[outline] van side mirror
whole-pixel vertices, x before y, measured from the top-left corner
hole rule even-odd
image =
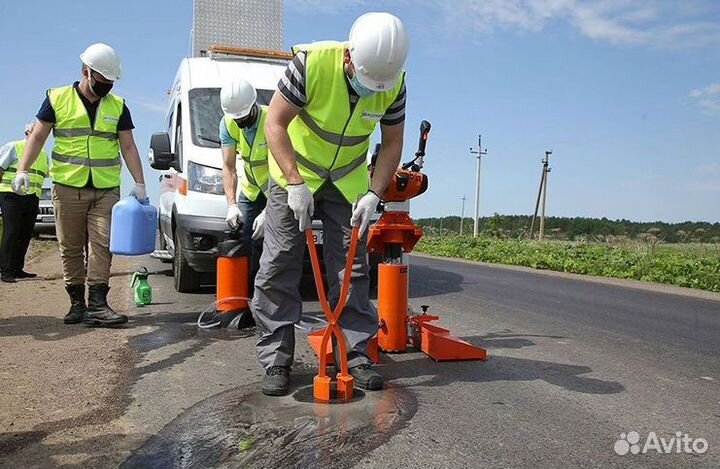
[[[167,132],[152,133],[150,144],[150,148],[148,154],[150,165],[153,169],[160,170],[168,170],[174,166],[174,155],[171,151],[170,146],[170,139]]]

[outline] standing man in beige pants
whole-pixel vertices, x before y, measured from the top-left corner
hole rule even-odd
[[[53,197],[57,232],[61,253],[65,286],[70,298],[71,307],[64,319],[65,324],[81,323],[97,326],[110,326],[127,322],[127,316],[116,313],[107,303],[107,297],[112,256],[109,250],[109,237],[112,206],[119,200],[121,176],[121,153],[136,184],[131,194],[139,200],[146,200],[146,194],[142,166],[132,132],[134,126],[124,99],[109,92],[121,73],[120,61],[115,51],[104,43],[90,45],[81,55],[82,79],[72,85],[50,89],[37,115],[38,123],[27,141],[13,184],[15,193],[24,193],[29,187],[28,170],[37,157],[51,131],[54,137],[51,176],[54,182]],[[85,287],[86,279],[89,291],[87,307],[85,301]]]

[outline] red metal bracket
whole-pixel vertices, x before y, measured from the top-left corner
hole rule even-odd
[[[414,224],[407,212],[396,212],[384,212],[379,220],[374,224],[369,227],[368,244],[368,251],[383,253],[385,249],[386,244],[401,244],[404,253],[411,252],[415,245],[423,235],[422,230]]]
[[[410,316],[408,320],[414,328],[417,333],[411,335],[410,342],[416,347],[436,361],[477,360],[487,360],[487,350],[483,348],[477,347],[461,339],[450,334],[449,330],[429,323],[439,319],[439,317],[426,314],[420,314],[422,315]]]

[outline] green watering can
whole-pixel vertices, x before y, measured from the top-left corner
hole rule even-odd
[[[134,297],[136,305],[141,306],[152,304],[152,288],[148,282],[148,278],[150,274],[146,267],[142,266],[138,271],[134,272],[131,278],[131,283],[130,287],[134,289]]]

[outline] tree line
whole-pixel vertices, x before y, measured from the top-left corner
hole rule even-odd
[[[617,238],[648,239],[669,243],[701,242],[710,243],[720,243],[720,223],[698,222],[685,221],[680,223],[654,222],[639,222],[623,219],[611,220],[607,218],[567,217],[545,217],[545,237],[550,239],[565,240],[582,240],[611,241]],[[501,215],[497,213],[490,217],[480,217],[479,229],[483,235],[502,238],[527,238],[530,230],[532,215]],[[439,218],[422,218],[414,220],[430,237],[460,233],[460,216],[449,216]],[[473,219],[467,216],[463,221],[463,234],[471,234],[473,230]],[[539,222],[537,218],[534,230],[536,237]]]

